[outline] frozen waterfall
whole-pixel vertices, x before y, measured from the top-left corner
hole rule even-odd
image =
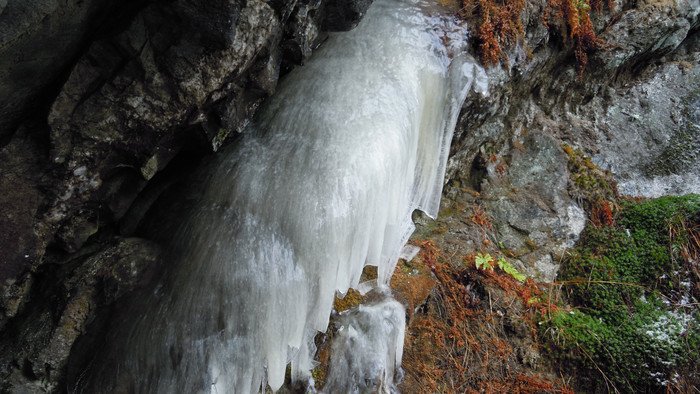
[[[237,142],[219,153],[211,180],[196,210],[177,232],[175,243],[183,251],[142,307],[134,307],[135,321],[127,322],[110,337],[111,349],[88,375],[85,392],[190,393],[256,393],[265,382],[275,391],[283,384],[287,366],[291,361],[293,378],[309,380],[313,359],[315,333],[326,330],[335,294],[357,286],[364,265],[378,266],[378,288],[387,285],[401,250],[413,230],[411,214],[417,208],[434,217],[437,213],[450,141],[460,106],[470,89],[485,90],[485,74],[465,55],[465,30],[431,4],[417,1],[377,0],[356,30],[332,35],[305,65],[290,72]],[[372,323],[396,312],[396,301],[366,307],[355,315],[357,328],[348,317],[347,333],[354,335],[383,332]],[[390,359],[381,374],[391,374],[400,364],[404,327],[394,329],[399,337],[377,359]],[[370,343],[363,348],[383,348]]]

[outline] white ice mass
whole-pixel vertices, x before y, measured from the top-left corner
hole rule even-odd
[[[274,391],[283,385],[287,363],[292,363],[292,378],[307,380],[313,365],[313,339],[318,331],[326,331],[335,295],[357,285],[364,265],[378,266],[377,287],[387,285],[399,255],[413,229],[411,213],[418,208],[434,218],[437,214],[449,146],[461,103],[470,89],[486,90],[485,73],[465,54],[466,30],[426,1],[376,0],[356,30],[332,35],[304,66],[294,69],[281,83],[276,94],[266,102],[257,117],[236,142],[220,152],[202,201],[177,233],[175,243],[182,252],[144,306],[135,308],[135,322],[116,328],[103,362],[93,368],[85,392],[188,393],[256,393],[266,381]],[[386,348],[387,355],[368,354],[366,360],[388,360],[374,372],[359,364],[357,373],[389,376],[400,366],[404,327],[394,329],[399,338],[385,339],[391,346],[364,345],[355,349],[361,361],[362,352]],[[381,332],[381,327],[363,327],[381,319],[371,313],[395,316],[397,302],[367,306],[355,315],[369,317],[346,329],[349,336]]]

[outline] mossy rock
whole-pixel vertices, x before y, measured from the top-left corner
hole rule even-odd
[[[700,381],[700,313],[697,307],[699,277],[682,251],[698,239],[683,233],[700,225],[700,195],[689,195],[682,197],[666,197],[653,200],[618,200],[620,210],[613,225],[587,228],[565,264],[560,278],[566,285],[569,297],[575,309],[558,313],[544,325],[544,332],[553,333],[550,354],[562,369],[578,368],[577,376],[580,387],[595,391],[609,389],[609,383],[622,392],[661,392],[664,387],[681,379],[687,387],[698,387]]]

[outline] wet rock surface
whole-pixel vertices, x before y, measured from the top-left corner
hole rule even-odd
[[[159,263],[158,241],[168,237],[168,212],[180,213],[176,185],[187,177],[202,158],[235,139],[263,98],[273,93],[280,75],[299,64],[322,42],[327,30],[345,30],[357,24],[370,2],[302,1],[160,1],[115,3],[108,1],[69,2],[0,0],[0,249],[0,392],[63,392],[69,354],[80,337],[99,331],[100,321],[118,299],[138,286]],[[469,253],[493,247],[512,252],[516,268],[539,280],[555,280],[560,256],[574,243],[587,220],[578,197],[570,193],[565,144],[586,153],[596,165],[613,173],[622,194],[651,196],[700,192],[700,114],[700,4],[694,0],[622,2],[593,21],[609,49],[593,53],[582,79],[576,76],[572,45],[555,26],[549,31],[541,23],[546,2],[530,2],[521,17],[526,28],[525,43],[509,52],[509,62],[489,69],[490,95],[469,97],[463,109],[453,142],[440,221],[435,224],[419,217],[418,236],[439,230],[447,252],[457,248]],[[486,231],[477,224],[479,211],[491,218],[492,230]]]

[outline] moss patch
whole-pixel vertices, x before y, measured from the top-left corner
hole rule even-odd
[[[593,164],[590,158],[584,155],[581,151],[575,149],[565,144],[562,148],[569,157],[568,168],[570,173],[569,192],[571,196],[588,203],[587,208],[591,208],[591,204],[603,200],[610,201],[615,199],[618,195],[617,186],[610,172],[602,170]]]
[[[577,246],[565,262],[561,276],[570,300],[576,309],[557,313],[542,329],[552,339],[550,353],[565,371],[578,370],[577,377],[580,387],[596,392],[610,390],[612,386],[621,391],[638,392],[657,392],[668,389],[679,392],[697,390],[700,379],[697,372],[700,368],[700,315],[697,308],[698,278],[692,266],[698,264],[685,251],[698,249],[688,243],[698,242],[693,233],[700,224],[700,195],[691,195],[683,197],[666,197],[655,200],[619,200],[620,210],[612,224],[587,227]]]

